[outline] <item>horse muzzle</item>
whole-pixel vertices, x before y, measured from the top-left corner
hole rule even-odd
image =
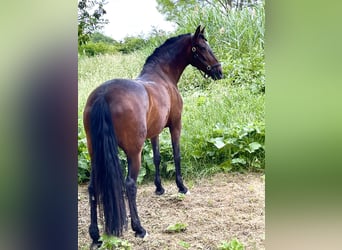
[[[209,76],[214,80],[218,80],[223,78],[223,73],[222,69],[221,64],[217,64],[213,66],[212,66],[210,70]]]

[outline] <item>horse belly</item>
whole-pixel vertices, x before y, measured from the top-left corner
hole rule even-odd
[[[162,132],[162,131],[166,126],[168,117],[165,114],[164,118],[163,116],[153,118],[148,120],[147,125],[147,138],[152,138],[156,136]]]
[[[156,136],[162,132],[162,131],[167,125],[170,113],[171,104],[170,97],[168,90],[165,86],[161,85],[149,84],[144,84],[146,89],[149,97],[149,104],[148,111],[146,115],[147,129],[147,138],[152,138]]]
[[[140,152],[146,139],[147,132],[146,127],[143,122],[131,121],[130,121],[118,119],[115,121],[117,121],[114,125],[118,143],[119,147],[123,149],[127,155],[128,154],[133,153]]]

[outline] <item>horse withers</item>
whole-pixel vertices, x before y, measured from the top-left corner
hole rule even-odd
[[[159,47],[148,57],[139,76],[135,80],[121,79],[115,79],[107,81],[95,89],[88,98],[84,112],[84,126],[86,134],[88,150],[91,158],[91,176],[89,186],[91,221],[89,233],[95,245],[102,244],[98,241],[100,236],[97,221],[97,205],[101,206],[104,217],[104,233],[121,237],[123,229],[127,228],[127,218],[124,195],[126,193],[129,206],[132,228],[137,237],[145,237],[146,231],[141,225],[136,204],[137,187],[136,183],[141,163],[141,156],[144,143],[146,139],[150,139],[152,144],[154,165],[156,169],[154,182],[156,187],[155,193],[159,195],[164,194],[164,189],[161,183],[159,167],[161,159],[159,149],[159,135],[164,128],[168,126],[171,136],[176,176],[176,183],[180,193],[187,193],[188,189],[183,183],[181,172],[180,146],[179,141],[181,130],[181,116],[183,103],[177,85],[181,75],[186,67],[190,64],[203,72],[205,76],[217,80],[223,78],[222,67],[214,55],[204,35],[204,30],[199,25],[194,34],[184,34],[169,39]],[[126,180],[123,175],[118,156],[118,146],[122,149],[127,156],[128,170]]]

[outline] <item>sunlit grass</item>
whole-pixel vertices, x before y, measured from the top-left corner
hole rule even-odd
[[[145,52],[138,51],[133,53],[125,55],[119,53],[114,55],[101,55],[93,57],[80,56],[78,66],[78,104],[79,110],[83,110],[86,100],[89,95],[93,89],[108,80],[116,78],[125,78],[132,79],[137,77],[141,70],[145,60]]]

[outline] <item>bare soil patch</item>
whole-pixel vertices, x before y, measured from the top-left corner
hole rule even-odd
[[[189,244],[189,249],[216,249],[224,241],[229,241],[236,237],[247,249],[265,249],[264,241],[265,237],[265,183],[263,174],[249,173],[247,174],[218,174],[208,178],[185,182],[191,193],[183,198],[178,196],[178,191],[174,182],[164,182],[165,194],[161,196],[154,195],[155,188],[153,183],[138,186],[137,204],[141,222],[149,235],[146,240],[135,238],[134,233],[129,226],[122,238],[130,242],[133,249],[186,249],[181,246],[183,241]],[[78,192],[79,197],[78,208],[78,229],[79,249],[89,249],[91,242],[88,232],[88,227],[90,222],[87,185],[80,185]],[[188,226],[184,232],[170,234],[165,231],[168,226],[177,223],[184,223]]]

